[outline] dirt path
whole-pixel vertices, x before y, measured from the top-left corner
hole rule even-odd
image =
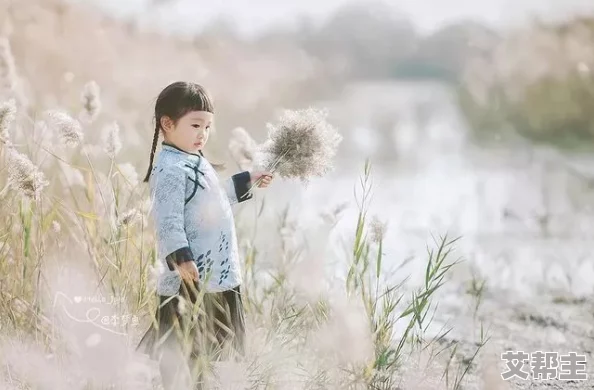
[[[490,340],[469,372],[468,381],[464,389],[486,389],[490,390],[511,389],[594,389],[594,302],[583,299],[579,300],[548,296],[525,298],[516,298],[513,294],[500,291],[491,291],[485,297],[474,319],[467,307],[468,302],[457,304],[448,304],[441,312],[448,312],[448,322],[454,329],[443,343],[459,342],[458,353],[458,361],[471,358],[476,348],[475,344],[480,330],[480,320],[484,321]],[[571,352],[586,356],[586,371],[589,379],[582,381],[567,381],[556,379],[547,380],[521,379],[516,377],[504,382],[500,375],[508,369],[500,354],[508,351],[533,353],[537,351],[564,354]],[[523,365],[523,371],[531,372],[529,365]]]

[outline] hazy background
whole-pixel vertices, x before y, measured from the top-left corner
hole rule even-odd
[[[93,3],[117,15],[124,17],[143,15],[173,30],[185,33],[196,33],[217,16],[234,19],[237,29],[250,35],[275,25],[292,24],[304,16],[320,21],[330,17],[338,8],[355,2],[350,0],[302,1],[285,1],[257,0],[249,3],[239,0],[218,3],[199,0],[131,0],[124,2],[113,0],[96,1],[92,0],[73,0],[81,2]],[[434,0],[406,1],[385,1],[397,12],[413,20],[416,26],[423,32],[431,32],[447,24],[464,19],[470,19],[497,27],[507,27],[520,25],[538,17],[547,20],[560,20],[576,15],[592,12],[594,7],[591,2],[585,0],[551,1],[525,0],[520,1],[504,0],[473,1],[467,0],[454,0],[445,2]],[[151,4],[156,5],[158,9],[150,9]],[[363,0],[358,3],[374,3]]]
[[[79,112],[81,88],[91,79],[100,84],[103,110],[95,128],[117,120],[124,140],[120,161],[132,164],[142,177],[146,169],[153,132],[152,111],[155,97],[168,82],[182,79],[200,82],[212,91],[217,101],[217,131],[206,151],[212,160],[228,162],[230,174],[235,167],[226,147],[232,128],[244,126],[259,143],[265,140],[267,122],[274,121],[281,108],[325,107],[344,137],[333,173],[307,185],[280,179],[265,194],[270,222],[289,204],[298,232],[311,233],[325,220],[319,217],[345,201],[348,205],[334,235],[309,238],[328,241],[337,250],[326,261],[330,269],[349,256],[343,245],[352,235],[357,211],[353,191],[368,156],[374,165],[374,197],[369,211],[388,223],[384,267],[392,270],[406,258],[415,258],[394,276],[413,275],[412,284],[423,276],[427,245],[438,235],[460,236],[456,253],[466,261],[455,270],[454,281],[443,288],[444,309],[437,322],[453,321],[457,337],[466,338],[471,321],[465,313],[477,279],[486,283],[484,318],[494,326],[495,342],[499,347],[532,350],[592,350],[591,299],[594,289],[594,158],[594,1],[525,0],[348,2],[339,0],[287,2],[257,0],[217,2],[173,0],[120,1],[0,0],[0,27],[10,41],[24,94],[33,112],[56,107]],[[263,249],[271,242],[265,231],[257,236]]]
[[[226,146],[233,127],[244,126],[259,143],[266,137],[266,123],[274,120],[281,108],[300,108],[312,105],[330,108],[330,118],[344,136],[334,174],[307,185],[279,180],[266,196],[279,206],[307,203],[301,214],[315,218],[334,203],[354,201],[352,190],[368,156],[376,168],[376,198],[372,207],[390,222],[388,254],[396,262],[410,255],[419,255],[432,235],[462,235],[461,254],[494,288],[517,289],[530,295],[557,288],[575,294],[591,293],[594,267],[588,235],[593,233],[591,147],[594,136],[593,102],[594,36],[594,4],[584,1],[447,1],[384,2],[372,1],[274,2],[270,1],[210,3],[195,1],[3,1],[4,32],[10,39],[24,89],[34,109],[59,107],[78,111],[82,86],[91,79],[100,84],[104,113],[97,126],[117,120],[126,138],[122,155],[142,174],[146,167],[152,135],[152,111],[155,97],[166,83],[183,78],[206,84],[217,100],[217,132],[207,150],[212,159],[233,164]],[[411,263],[411,271],[423,269]]]

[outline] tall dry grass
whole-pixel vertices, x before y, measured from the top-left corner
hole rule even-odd
[[[218,136],[213,138],[209,148],[218,160],[226,159],[226,139],[234,127],[243,126],[258,138],[264,137],[266,132],[264,125],[280,106],[293,106],[306,104],[312,97],[319,97],[335,89],[329,68],[295,46],[247,42],[224,36],[214,36],[208,32],[191,38],[173,37],[131,21],[122,21],[100,12],[89,5],[61,0],[28,0],[22,1],[0,0],[0,35],[8,38],[12,53],[13,69],[21,91],[26,94],[31,113],[50,108],[60,108],[75,112],[80,108],[81,92],[88,81],[95,81],[101,88],[104,115],[99,118],[100,123],[108,123],[117,119],[121,127],[129,137],[124,144],[124,152],[132,154],[136,164],[144,162],[145,154],[137,151],[146,150],[147,156],[150,149],[150,139],[136,136],[152,126],[151,117],[154,101],[160,90],[172,80],[192,80],[203,84],[211,90],[217,102],[217,111],[225,114],[217,117]]]
[[[0,73],[2,85],[0,168],[0,219],[0,387],[10,389],[144,389],[160,387],[154,363],[132,351],[156,307],[154,288],[158,266],[147,189],[138,178],[134,139],[144,142],[144,136],[129,125],[150,117],[140,96],[165,81],[167,72],[143,83],[137,78],[125,82],[143,86],[137,91],[120,92],[126,87],[111,88],[140,66],[159,67],[159,59],[149,59],[150,50],[121,46],[118,50],[130,49],[129,56],[100,57],[110,51],[83,61],[84,53],[62,53],[59,46],[44,48],[55,56],[55,62],[47,64],[48,75],[34,75],[34,61],[25,60],[24,52],[33,52],[41,29],[52,21],[52,31],[83,49],[85,39],[99,39],[82,27],[101,18],[56,2],[39,3],[35,9],[29,9],[30,3],[12,3],[8,12],[13,28],[0,59],[10,71]],[[319,230],[301,229],[286,209],[275,227],[256,224],[267,203],[255,204],[256,215],[241,212],[238,221],[244,267],[248,332],[248,355],[243,362],[212,364],[212,372],[219,389],[342,389],[459,388],[473,361],[459,365],[439,342],[448,334],[446,329],[431,339],[425,336],[435,311],[435,300],[455,262],[450,260],[455,240],[439,239],[428,254],[424,283],[410,294],[383,272],[385,224],[367,216],[372,180],[371,164],[366,161],[356,196],[359,215],[353,223],[354,239],[345,244],[341,269],[329,262],[329,242],[312,244],[311,238],[322,231],[328,237],[340,216],[341,206],[328,214]],[[160,46],[165,58],[169,49],[182,56],[197,56],[187,45],[151,35],[135,42]],[[63,72],[72,66],[82,73],[56,79],[47,76]],[[27,27],[24,15],[45,17]],[[112,79],[95,67],[113,66]],[[121,28],[99,32],[99,36],[122,33]],[[175,72],[175,76],[197,77],[194,71]],[[256,237],[264,236],[270,245],[262,247]],[[93,77],[99,82],[73,82]],[[68,28],[81,32],[73,39]],[[476,352],[485,344],[482,337]],[[88,63],[95,57],[100,65]],[[235,100],[221,100],[224,106]]]

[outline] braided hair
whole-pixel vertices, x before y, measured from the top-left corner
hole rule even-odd
[[[157,98],[155,105],[155,112],[154,116],[155,122],[155,127],[150,155],[149,166],[145,177],[143,181],[148,182],[152,172],[155,153],[161,129],[161,118],[168,117],[175,123],[190,111],[206,111],[214,114],[214,105],[212,99],[204,87],[198,84],[189,82],[174,82],[163,89]]]

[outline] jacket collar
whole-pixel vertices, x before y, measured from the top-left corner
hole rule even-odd
[[[172,144],[165,141],[162,141],[162,148],[168,150],[175,151],[189,155],[199,157],[203,157],[202,153],[203,152],[199,151],[199,154],[195,153],[190,153],[183,150]]]
[[[195,163],[199,166],[203,157],[202,152],[203,151],[199,151],[199,154],[195,153],[190,153],[185,151],[170,143],[163,141],[162,144],[162,150],[171,153],[178,155],[182,159],[186,159]]]

